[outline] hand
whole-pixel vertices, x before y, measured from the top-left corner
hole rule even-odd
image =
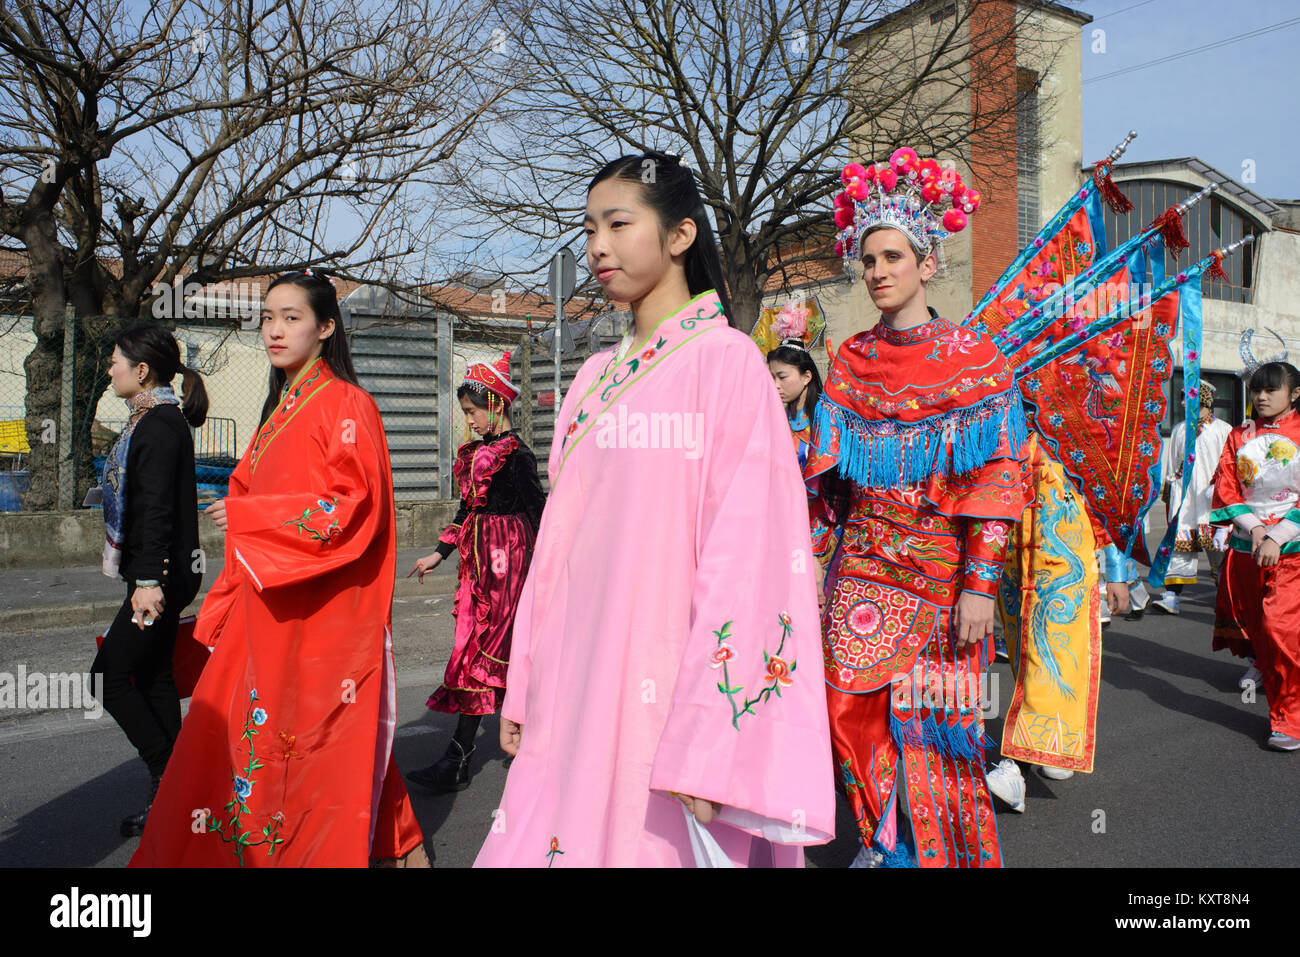
[[[207,507],[206,514],[210,516],[217,527],[223,531],[227,530],[228,522],[225,499],[223,498],[216,501]]]
[[[153,625],[162,615],[164,604],[163,590],[158,586],[151,587],[137,587],[132,591],[131,601],[133,612],[133,619],[141,631]]]
[[[993,632],[995,606],[994,597],[970,591],[963,591],[954,610],[953,621],[953,633],[956,639],[956,651],[962,652],[983,641]]]
[[[1257,525],[1251,530],[1252,556],[1257,552],[1260,545],[1263,541],[1267,534],[1268,530],[1267,526],[1263,525]]]
[[[671,792],[676,797],[681,801],[688,811],[693,814],[700,824],[709,824],[720,811],[722,806],[720,803]]]
[[[414,567],[407,577],[408,579],[413,575],[418,575],[417,581],[422,584],[424,575],[429,573],[440,564],[442,557],[441,553],[435,553],[417,560]]]
[[[1252,553],[1260,568],[1272,567],[1278,564],[1280,557],[1280,546],[1275,540],[1266,537],[1256,547]]]
[[[1127,613],[1130,607],[1130,597],[1128,584],[1124,582],[1107,582],[1106,587],[1106,601],[1112,615]]]
[[[517,755],[521,745],[522,726],[502,717],[500,721],[499,742],[501,748],[504,752],[512,757]]]

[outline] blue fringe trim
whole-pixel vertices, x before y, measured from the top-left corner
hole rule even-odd
[[[945,715],[932,713],[921,720],[914,714],[904,722],[891,710],[889,725],[891,737],[900,751],[905,747],[932,749],[947,757],[976,762],[982,765],[985,748],[997,745],[987,734],[980,735],[977,724],[973,722],[968,725],[952,724]]]
[[[888,488],[927,480],[933,474],[961,475],[981,467],[996,454],[1005,434],[1010,442],[1012,455],[1018,456],[1027,440],[1026,420],[1018,389],[989,397],[978,404],[929,417],[913,424],[902,424],[892,419],[870,421],[830,400],[824,393],[816,408],[814,418],[814,435],[825,436],[833,431],[839,434],[839,472],[863,487]],[[826,451],[824,440],[818,442],[819,449]],[[945,435],[951,435],[952,442],[945,441]]]
[[[910,847],[903,839],[900,832],[894,851],[888,851],[873,841],[872,849],[884,857],[876,867],[883,868],[919,868],[917,863]],[[907,830],[905,826],[900,826],[899,831]]]

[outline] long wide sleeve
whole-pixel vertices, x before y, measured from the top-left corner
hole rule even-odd
[[[730,372],[704,393],[706,433],[690,630],[651,774],[651,789],[701,797],[724,805],[720,820],[779,843],[814,844],[830,841],[834,828],[833,781],[816,593],[816,567],[808,525],[808,505],[781,405],[758,351],[738,335],[717,361]]]
[[[166,582],[174,529],[173,492],[180,466],[181,454],[178,438],[165,424],[160,413],[146,413],[137,426],[130,447],[131,463],[127,473],[130,487],[128,502],[135,539],[138,543],[138,552],[132,555],[131,570],[134,579]]]
[[[1242,443],[1242,430],[1238,426],[1225,442],[1214,477],[1210,522],[1219,525],[1233,524],[1247,536],[1255,525],[1261,524],[1261,520],[1252,513],[1246,502],[1237,466],[1237,453]]]
[[[372,399],[358,389],[345,398],[339,415],[309,426],[311,432],[292,430],[277,439],[296,443],[301,449],[301,487],[280,492],[255,492],[227,500],[228,536],[234,556],[257,590],[304,582],[346,566],[370,547],[379,529],[392,518],[385,511],[385,473],[390,471],[382,423]],[[337,382],[330,387],[347,387]]]

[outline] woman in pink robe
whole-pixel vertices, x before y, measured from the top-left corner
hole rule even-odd
[[[588,263],[612,300],[632,303],[636,326],[619,347],[589,358],[563,401],[549,463],[551,491],[516,617],[502,724],[502,747],[516,756],[477,866],[682,866],[706,858],[691,841],[713,838],[712,864],[802,865],[802,846],[833,838],[833,780],[806,496],[789,445],[789,427],[759,349],[727,322],[713,238],[690,173],[662,153],[618,159],[595,177],[588,199]]]

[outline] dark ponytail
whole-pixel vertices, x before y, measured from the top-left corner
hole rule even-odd
[[[793,346],[781,345],[767,353],[767,362],[777,361],[796,368],[799,373],[810,372],[811,376],[807,389],[803,406],[803,411],[811,424],[815,410],[823,390],[821,376],[808,350]],[[787,416],[794,412],[793,403],[787,403]]]
[[[303,290],[319,326],[330,319],[334,319],[334,331],[322,343],[321,355],[335,377],[360,387],[352,361],[336,292],[333,284],[325,275],[314,269],[310,271],[283,273],[270,283],[267,292],[282,284],[291,284]],[[286,383],[285,371],[272,366],[270,370],[267,397],[262,411],[261,422],[265,423],[278,406]]]
[[[692,219],[696,227],[696,238],[684,257],[684,267],[689,291],[694,297],[712,289],[716,291],[731,326],[737,325],[726,286],[714,232],[707,216],[704,203],[692,173],[682,166],[678,157],[656,151],[648,151],[642,154],[623,156],[605,165],[588,184],[588,193],[601,182],[612,178],[641,185],[645,204],[656,211],[664,230],[674,227],[684,219]]]
[[[114,344],[131,365],[143,363],[149,367],[151,379],[160,386],[169,386],[179,371],[182,375],[183,401],[181,411],[191,427],[198,428],[205,421],[210,404],[201,375],[181,364],[179,346],[171,332],[158,324],[142,324],[120,334]]]

